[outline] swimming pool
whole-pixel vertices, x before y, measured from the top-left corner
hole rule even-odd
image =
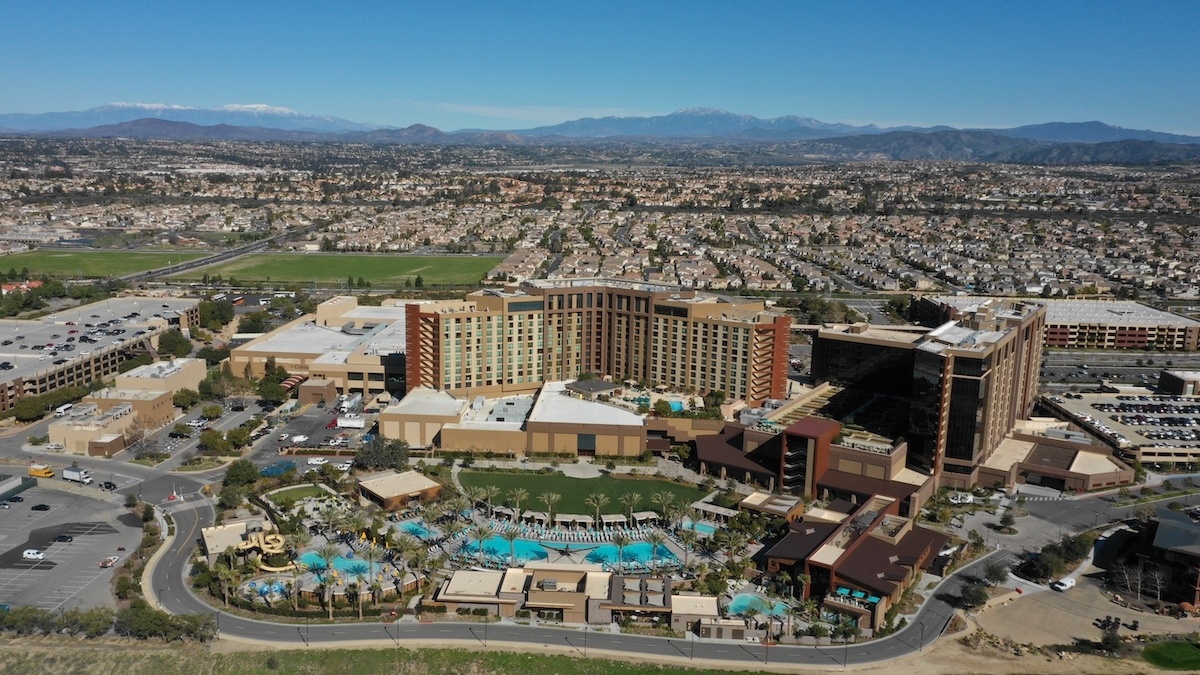
[[[573,551],[587,551],[584,560],[588,562],[612,565],[618,562],[618,547],[610,543],[594,543],[576,542],[552,543],[547,541],[547,545],[557,553],[562,550]],[[666,546],[658,545],[653,552],[651,543],[638,541],[625,546],[619,557],[625,563],[647,564],[653,559],[668,563],[676,562],[677,558]],[[518,562],[533,562],[547,560],[550,556],[551,550],[536,540],[518,539],[513,542],[513,552]],[[508,541],[497,535],[483,541],[483,555],[489,559],[507,561],[510,555],[510,546]],[[479,544],[475,540],[463,546],[462,550],[470,555],[479,556]]]
[[[342,577],[370,576],[380,571],[381,567],[379,563],[374,564],[374,570],[369,569],[367,563],[359,559],[349,558],[339,556],[334,559],[334,567]],[[299,556],[298,561],[311,571],[320,572],[325,570],[325,563],[315,551],[310,551]]]
[[[432,531],[417,521],[406,521],[399,524],[399,529],[413,536],[423,540],[432,538],[434,534]]]
[[[669,406],[671,411],[675,412],[679,412],[683,411],[684,407],[683,403],[679,401],[669,401]]]
[[[698,533],[710,536],[716,532],[717,526],[714,524],[701,521],[694,522],[689,519],[685,518],[681,524],[684,529],[690,529]]]
[[[770,600],[751,593],[744,593],[734,596],[728,607],[730,615],[748,615],[760,613],[775,616],[786,616],[789,606],[784,602],[775,602],[773,606]]]

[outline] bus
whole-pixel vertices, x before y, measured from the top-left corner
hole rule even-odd
[[[55,409],[54,416],[57,417],[63,417],[67,415],[70,410],[74,408],[73,404],[64,404]]]
[[[224,293],[218,293],[211,296],[210,300],[214,302],[219,302],[226,299],[227,295]]]
[[[236,296],[231,300],[231,304],[235,306],[241,305],[245,303],[245,299],[244,296]]]

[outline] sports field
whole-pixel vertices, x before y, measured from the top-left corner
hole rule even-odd
[[[643,496],[637,510],[656,510],[657,506],[650,499],[656,492],[666,492],[672,495],[676,504],[688,505],[707,494],[697,488],[657,479],[622,478],[606,475],[592,479],[576,479],[561,474],[511,473],[463,470],[458,477],[464,487],[495,485],[502,490],[494,505],[507,504],[509,490],[520,486],[528,491],[529,497],[522,503],[521,508],[542,510],[546,507],[538,501],[539,495],[545,492],[558,493],[561,497],[555,508],[556,513],[592,514],[594,509],[584,502],[591,493],[603,493],[609,497],[609,503],[601,509],[601,513],[624,513],[626,508],[618,500],[626,493],[637,493]]]
[[[196,259],[208,255],[203,253],[180,253],[124,251],[79,251],[38,250],[0,257],[0,271],[6,272],[12,268],[19,272],[26,267],[34,277],[44,274],[61,278],[104,278],[125,275]]]
[[[343,282],[349,277],[356,280],[361,277],[375,286],[402,287],[407,279],[414,282],[418,274],[426,286],[443,285],[473,286],[477,284],[491,268],[504,259],[498,256],[419,256],[379,254],[375,255],[325,253],[298,254],[281,253],[277,254],[253,254],[225,263],[187,272],[177,277],[187,279],[199,279],[206,273],[210,276],[219,275],[226,279],[233,278],[240,282],[276,281],[289,282]]]

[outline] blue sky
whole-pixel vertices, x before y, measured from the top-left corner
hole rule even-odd
[[[1096,119],[1127,127],[1200,134],[1200,4],[1193,0],[1141,2],[1043,0],[1039,2],[704,2],[383,2],[142,2],[56,0],[52,2],[8,2],[0,25],[0,113],[78,110],[116,101],[206,106],[261,103],[399,127],[418,122],[449,130],[463,128],[520,129],[586,116],[664,114],[685,107],[714,107],[765,117],[793,114],[835,122],[968,126],[975,127]]]

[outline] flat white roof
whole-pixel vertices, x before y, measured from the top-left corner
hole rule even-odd
[[[446,392],[422,386],[415,388],[407,394],[397,403],[385,409],[384,414],[436,415],[441,416],[459,416],[467,405],[467,401],[458,399]]]
[[[496,598],[505,575],[503,571],[485,571],[461,570],[454,573],[446,586],[442,596],[466,596],[480,598]]]
[[[1142,326],[1198,326],[1200,322],[1185,317],[1155,309],[1134,301],[1120,300],[1045,299],[1038,298],[1036,302],[1047,307],[1047,324],[1118,324]],[[980,305],[985,298],[978,296],[937,296],[933,300],[964,310]]]
[[[391,473],[378,474],[359,480],[359,485],[364,488],[385,499],[393,496],[410,495],[430,488],[437,487],[439,483],[415,471],[407,471],[399,474]]]
[[[1069,471],[1090,475],[1120,471],[1120,467],[1109,457],[1099,453],[1079,451],[1076,456],[1070,467]]]
[[[310,321],[282,329],[263,339],[244,346],[247,351],[259,352],[302,353],[323,354],[330,351],[349,351],[362,336],[343,333],[337,329],[317,325]]]
[[[694,595],[674,594],[671,599],[672,614],[682,614],[703,617],[719,617],[718,599],[716,596]]]
[[[541,422],[571,424],[594,424],[641,427],[646,423],[640,415],[621,408],[603,403],[589,401],[577,398],[566,393],[566,381],[546,382],[542,388],[527,419],[531,422]]]

